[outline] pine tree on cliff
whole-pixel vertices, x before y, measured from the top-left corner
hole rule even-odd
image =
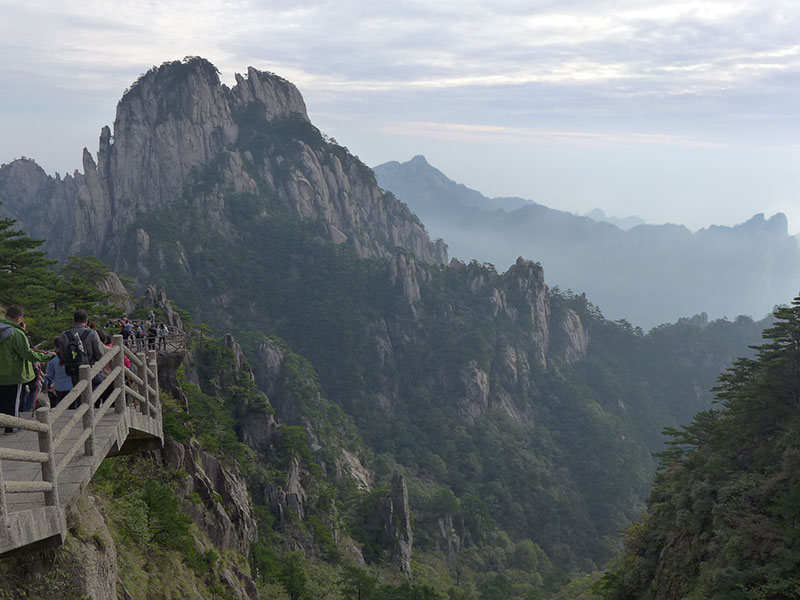
[[[90,257],[73,258],[57,272],[53,268],[57,263],[40,250],[43,241],[30,238],[16,228],[16,220],[0,217],[0,306],[6,307],[15,304],[24,305],[29,326],[28,332],[34,342],[48,341],[62,330],[70,321],[70,315],[78,306],[89,310],[93,317],[117,315],[119,311],[103,304],[109,295],[97,289],[95,283],[110,272],[107,266]]]
[[[776,323],[762,334],[768,342],[758,347],[755,360],[741,359],[721,377],[717,392],[721,407],[698,414],[687,428],[668,431],[672,438],[662,460],[645,516],[627,532],[625,552],[608,570],[595,591],[608,600],[735,599],[800,599],[800,296],[790,306],[775,310]]]

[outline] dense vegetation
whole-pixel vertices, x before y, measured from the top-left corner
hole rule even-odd
[[[95,481],[126,566],[120,579],[146,596],[161,579],[180,572],[180,582],[217,584],[226,567],[235,564],[253,577],[263,596],[273,598],[420,598],[460,600],[536,599],[551,596],[578,573],[560,597],[581,597],[596,583],[592,573],[618,550],[617,532],[640,511],[655,468],[650,453],[662,449],[661,427],[686,424],[697,410],[707,408],[715,375],[757,338],[760,325],[745,317],[706,323],[700,318],[643,332],[624,321],[609,321],[582,295],[545,289],[538,264],[524,262],[501,275],[489,264],[426,265],[401,250],[387,260],[361,259],[350,244],[335,245],[319,234],[324,223],[299,219],[273,183],[291,176],[306,147],[349,162],[355,159],[302,119],[274,119],[268,122],[257,107],[234,114],[244,133],[238,142],[258,192],[230,194],[218,185],[222,163],[196,169],[182,197],[160,212],[140,215],[112,255],[101,257],[130,275],[149,273],[198,322],[191,335],[192,356],[172,379],[172,397],[165,397],[164,427],[173,442],[198,446],[244,475],[255,510],[259,535],[246,556],[218,554],[186,515],[221,509],[216,498],[198,500],[180,492],[186,478],[149,457],[115,460]],[[21,302],[27,307],[34,339],[49,339],[65,325],[76,303],[101,316],[115,313],[91,287],[108,272],[93,258],[75,258],[60,271],[6,220],[0,226],[0,303]],[[386,525],[377,518],[395,472],[407,482],[414,536],[410,581],[398,571]],[[291,483],[304,499],[290,510],[275,500]],[[232,331],[246,353],[246,363],[218,337]],[[369,470],[370,488],[350,475],[347,459]],[[282,357],[276,373],[262,358],[266,348]],[[575,340],[578,320],[590,344],[582,348]],[[138,228],[148,232],[147,250],[137,244]],[[598,585],[612,591],[618,583],[610,574]],[[269,183],[257,161],[271,163]],[[208,219],[207,205],[220,211]]]
[[[719,379],[717,408],[699,413],[689,425],[672,431],[668,449],[662,453],[658,473],[645,516],[627,531],[624,555],[616,560],[597,587],[608,600],[726,599],[787,599],[800,597],[800,410],[800,299],[796,297],[791,306],[776,310],[774,325],[763,332],[767,342],[758,347],[755,359],[742,358]]]
[[[78,308],[86,308],[98,321],[121,315],[120,309],[108,305],[109,295],[98,290],[96,284],[102,281],[109,273],[108,267],[95,259],[88,257],[73,257],[59,269],[55,269],[56,261],[48,258],[39,248],[43,241],[31,239],[15,227],[12,219],[0,219],[0,306],[5,307],[15,304],[23,306],[26,312],[27,331],[33,344],[43,343],[49,348],[53,338],[70,325],[73,312]]]
[[[549,562],[512,579],[512,597],[521,595],[520,581],[539,581],[539,590],[556,588],[574,571],[592,570],[615,553],[618,531],[636,515],[646,494],[654,466],[649,453],[661,448],[661,427],[680,425],[709,403],[709,390],[718,371],[756,339],[761,327],[750,319],[664,326],[646,334],[623,322],[610,322],[582,296],[553,290],[548,296],[554,323],[569,310],[577,312],[592,338],[587,359],[569,365],[552,352],[547,369],[533,362],[525,383],[507,389],[526,416],[521,421],[495,405],[473,420],[463,417],[464,372],[473,365],[488,373],[491,385],[503,384],[500,364],[505,344],[538,352],[528,337],[533,323],[520,324],[494,317],[490,295],[493,286],[504,289],[524,314],[522,294],[514,294],[511,276],[498,274],[491,265],[472,263],[461,269],[421,264],[419,314],[409,307],[387,261],[359,259],[352,246],[321,241],[318,223],[296,219],[263,180],[261,194],[225,194],[225,217],[237,233],[234,238],[210,226],[198,213],[196,203],[214,188],[214,165],[195,175],[196,186],[166,214],[145,216],[138,225],[149,230],[150,250],[141,260],[178,302],[218,333],[233,331],[258,372],[257,347],[266,337],[280,337],[313,373],[318,390],[302,397],[330,399],[327,408],[292,398],[288,425],[322,433],[336,405],[359,432],[334,441],[330,431],[319,436],[322,446],[357,448],[381,484],[399,467],[406,473],[414,514],[416,555],[448,578],[469,583],[477,596],[487,574],[511,571],[516,545],[529,542],[542,551]],[[312,126],[291,119],[274,121],[242,142],[252,153],[286,156],[282,164],[291,164],[299,139],[314,149],[328,144]],[[443,540],[438,532],[440,520],[450,523],[465,551],[441,564]],[[280,414],[288,403],[279,396],[269,398]],[[476,291],[470,286],[479,279],[494,282]],[[565,344],[554,327],[552,349]],[[387,340],[393,352],[387,357],[378,340]],[[328,464],[323,450],[316,450],[316,461]],[[256,119],[257,111],[239,118]]]

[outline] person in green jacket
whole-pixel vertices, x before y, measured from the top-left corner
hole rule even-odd
[[[31,349],[28,339],[24,332],[25,324],[23,310],[18,306],[10,306],[6,312],[5,319],[0,319],[0,413],[12,416],[18,417],[21,391],[22,385],[34,379],[35,375],[32,362],[45,362],[51,358],[52,353],[38,351]],[[5,426],[5,433],[15,433],[15,429]]]

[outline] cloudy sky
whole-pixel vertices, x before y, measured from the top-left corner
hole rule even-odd
[[[113,122],[115,105],[125,88],[152,66],[193,54],[214,62],[226,83],[249,65],[280,74],[300,87],[314,123],[371,165],[421,154],[451,178],[492,196],[517,195],[563,210],[586,212],[597,206],[616,216],[638,215],[651,222],[677,222],[693,227],[742,222],[756,212],[788,214],[792,233],[800,231],[800,5],[796,0],[458,0],[379,3],[357,0],[203,0],[159,2],[0,0],[0,164],[24,155],[35,159],[50,173],[78,169],[83,146],[96,153],[100,127]]]

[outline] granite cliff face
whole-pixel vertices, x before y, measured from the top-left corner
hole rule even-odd
[[[131,267],[130,247],[123,250],[124,239],[133,236],[140,252],[147,252],[151,233],[146,223],[130,230],[144,215],[173,214],[177,206],[189,202],[210,226],[223,233],[234,232],[226,213],[227,199],[232,193],[270,199],[270,210],[283,210],[303,218],[321,221],[320,233],[330,241],[353,244],[360,257],[385,257],[400,246],[428,262],[443,262],[446,257],[444,244],[432,242],[406,206],[376,186],[373,173],[342,147],[328,141],[310,124],[302,97],[294,85],[276,75],[249,68],[246,77],[237,74],[233,88],[222,85],[215,67],[201,58],[165,64],[146,73],[122,96],[113,128],[102,127],[96,159],[84,148],[82,173],[50,177],[31,160],[17,160],[0,168],[0,211],[16,219],[28,234],[47,239],[46,249],[57,258],[89,252],[106,259],[116,268]],[[270,137],[278,128],[281,135]]]

